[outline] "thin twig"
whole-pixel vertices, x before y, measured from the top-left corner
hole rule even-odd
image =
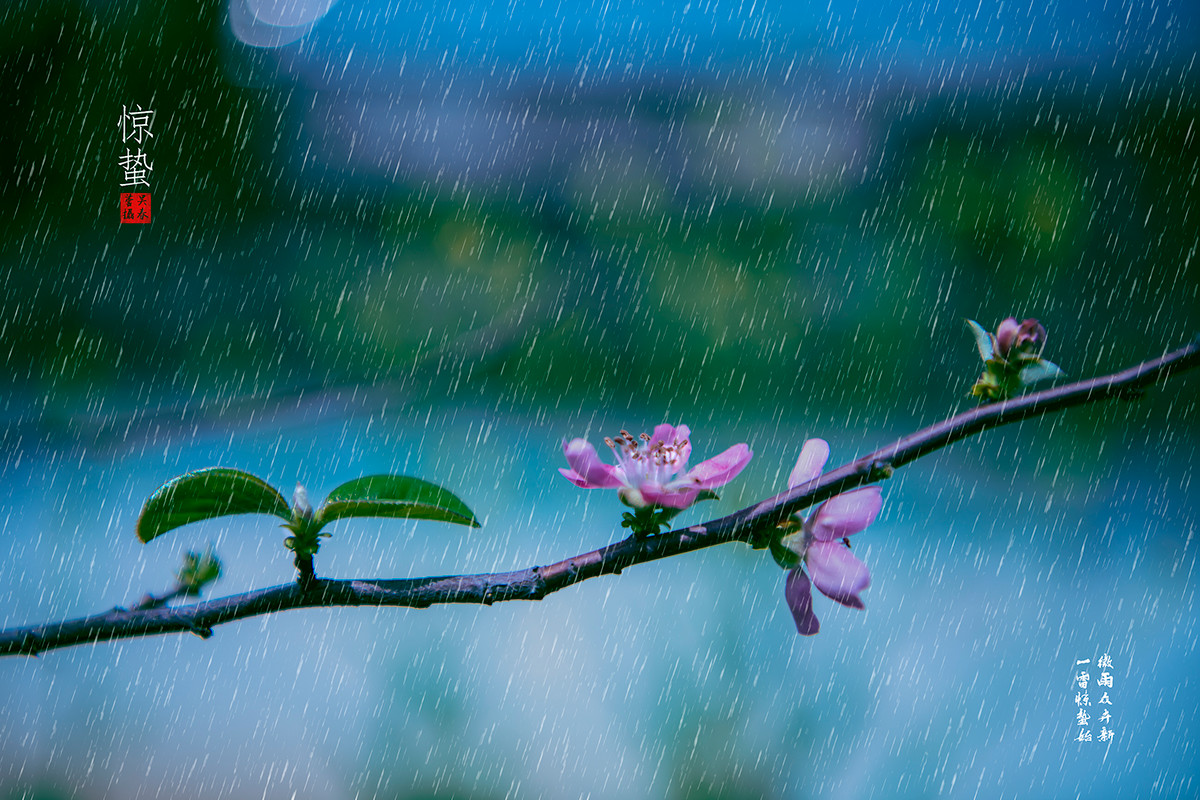
[[[149,593],[145,594],[139,602],[130,609],[133,611],[144,611],[167,606],[173,600],[193,594],[193,592],[186,586],[177,583],[175,587],[170,591],[161,595],[156,595]]]
[[[130,609],[117,608],[91,617],[0,631],[0,655],[37,653],[72,645],[169,633],[191,632],[207,639],[215,626],[244,618],[298,608],[349,606],[388,606],[421,608],[446,603],[488,604],[512,600],[539,600],[556,591],[599,575],[618,574],[627,567],[733,541],[751,543],[790,514],[851,489],[888,478],[895,469],[957,441],[989,429],[1075,406],[1112,398],[1136,396],[1142,389],[1200,365],[1200,336],[1186,347],[1112,375],[1083,381],[977,408],[923,429],[800,486],[717,520],[648,537],[629,539],[546,566],[505,573],[430,577],[410,579],[310,580],[179,607],[141,606]]]

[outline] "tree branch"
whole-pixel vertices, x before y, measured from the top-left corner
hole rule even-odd
[[[72,645],[187,631],[208,639],[215,626],[240,619],[296,608],[348,606],[388,606],[422,608],[443,603],[489,604],[512,600],[539,600],[556,591],[596,576],[620,573],[624,568],[736,540],[761,546],[761,535],[793,513],[853,488],[890,477],[895,469],[959,440],[996,427],[1075,406],[1107,399],[1137,397],[1144,388],[1200,365],[1199,336],[1188,346],[1120,372],[975,408],[914,433],[802,485],[720,519],[648,537],[632,538],[546,566],[505,573],[430,577],[410,579],[309,580],[180,607],[144,603],[131,609],[118,608],[90,617],[0,631],[0,655],[37,653]]]

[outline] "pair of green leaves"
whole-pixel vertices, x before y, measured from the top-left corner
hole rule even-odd
[[[446,489],[417,478],[394,475],[377,475],[359,478],[337,486],[314,514],[299,487],[293,505],[289,505],[279,491],[257,476],[231,468],[208,468],[187,473],[162,486],[146,502],[137,523],[137,536],[144,543],[183,525],[229,515],[257,513],[275,515],[296,532],[301,528],[314,538],[326,524],[339,519],[357,517],[407,518],[443,521],[475,527],[480,526],[472,512],[460,499]]]

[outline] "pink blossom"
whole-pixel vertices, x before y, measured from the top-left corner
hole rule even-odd
[[[654,429],[653,435],[640,434],[640,442],[624,429],[616,439],[606,437],[605,442],[612,450],[618,463],[611,465],[601,462],[594,447],[585,439],[577,438],[564,442],[564,452],[570,468],[558,470],[569,480],[582,488],[618,488],[621,501],[634,508],[656,507],[682,509],[692,504],[701,491],[723,485],[738,475],[753,455],[746,444],[738,444],[688,470],[687,464],[691,451],[689,426],[661,424]]]
[[[864,605],[859,595],[870,585],[869,570],[851,553],[848,537],[866,528],[876,519],[882,504],[880,487],[871,486],[840,494],[826,501],[804,522],[798,532],[784,536],[781,543],[797,557],[799,563],[789,572],[785,586],[785,597],[799,633],[811,636],[819,631],[819,622],[812,609],[811,581],[822,593],[845,606],[862,609]],[[807,440],[789,479],[789,488],[795,488],[818,477],[828,458],[830,446],[820,438]]]

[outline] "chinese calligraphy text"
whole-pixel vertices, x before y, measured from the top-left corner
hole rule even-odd
[[[152,126],[155,114],[152,109],[142,109],[138,104],[131,109],[123,104],[119,125],[124,153],[117,159],[123,175],[121,189],[134,189],[144,186],[146,191],[122,192],[120,196],[120,223],[149,223],[151,219],[151,200],[149,179],[153,166],[145,149],[149,139],[153,138]]]

